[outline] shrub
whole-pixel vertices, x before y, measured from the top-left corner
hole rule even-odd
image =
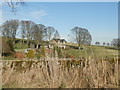
[[[67,47],[71,48],[72,49],[79,49],[79,47],[78,46],[68,45]]]
[[[27,54],[26,52],[26,57],[29,58],[34,58],[34,51],[33,50],[29,50]]]
[[[6,39],[2,38],[2,40],[0,41],[0,47],[1,47],[0,49],[0,52],[2,54],[2,56],[9,56],[11,53],[12,51],[10,45],[8,43],[10,42],[7,40]],[[1,39],[1,38],[0,38]],[[2,47],[1,46],[2,46]]]
[[[13,41],[14,40],[7,40],[7,44],[8,44],[12,52],[13,50],[14,52]]]
[[[36,53],[36,58],[39,60],[41,57],[41,53],[39,52]]]
[[[24,58],[24,55],[18,52],[15,53],[15,58],[22,59]]]
[[[53,49],[53,57],[55,57],[55,56],[56,52],[55,54],[57,47],[58,46],[54,46]]]
[[[11,51],[14,51],[14,46],[13,48],[14,44],[13,46],[13,40],[8,40],[7,42],[10,47]]]
[[[70,55],[69,57],[72,59],[74,59],[74,56]]]
[[[62,58],[63,54],[62,56],[62,52],[61,48],[57,48],[57,50],[58,58]]]
[[[45,57],[45,49],[44,44],[41,48],[41,57]]]

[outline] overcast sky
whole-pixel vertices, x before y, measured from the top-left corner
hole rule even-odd
[[[3,21],[11,19],[28,20],[34,21],[34,22],[38,24],[42,24],[46,26],[51,26],[58,30],[58,31],[60,34],[61,38],[65,38],[65,39],[69,40],[68,35],[69,33],[70,35],[70,29],[74,28],[76,26],[88,29],[88,30],[92,36],[93,40],[92,41],[93,45],[96,41],[105,42],[111,42],[113,38],[117,38],[118,36],[118,3],[116,2],[28,2],[23,7],[19,7],[17,12],[15,16],[12,12],[11,13],[7,5],[3,4],[2,11],[2,15]]]

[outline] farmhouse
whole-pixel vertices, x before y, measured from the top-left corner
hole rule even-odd
[[[55,45],[56,45],[60,48],[61,48],[65,49],[66,47],[66,40],[64,39],[57,39],[53,38],[50,42],[50,44]]]
[[[54,38],[48,43],[43,44],[45,47],[45,48],[49,48],[53,49],[54,45],[58,46],[57,47],[65,49],[66,47],[66,40],[64,39],[56,39]],[[33,48],[40,49],[42,45],[42,44],[39,44],[31,42],[29,46],[31,47],[29,48]]]

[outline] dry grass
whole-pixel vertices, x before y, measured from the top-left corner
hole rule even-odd
[[[28,62],[20,62],[16,64],[16,62],[5,62],[3,65],[3,87],[6,87],[11,88],[9,87],[16,88],[14,87],[18,88],[22,87],[23,88],[116,88],[120,85],[119,84],[118,80],[120,81],[118,78],[118,60],[115,56],[111,63],[110,60],[97,60],[93,58],[90,57],[83,62],[81,62],[65,61],[58,62],[58,59],[53,60],[49,61],[45,61],[41,62],[40,61]]]

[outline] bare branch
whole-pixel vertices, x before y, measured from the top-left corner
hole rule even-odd
[[[16,11],[17,13],[17,7],[25,4],[26,3],[22,0],[18,0],[20,1],[15,2],[12,0],[8,1],[8,0],[6,2],[11,9],[11,11],[15,13]]]

